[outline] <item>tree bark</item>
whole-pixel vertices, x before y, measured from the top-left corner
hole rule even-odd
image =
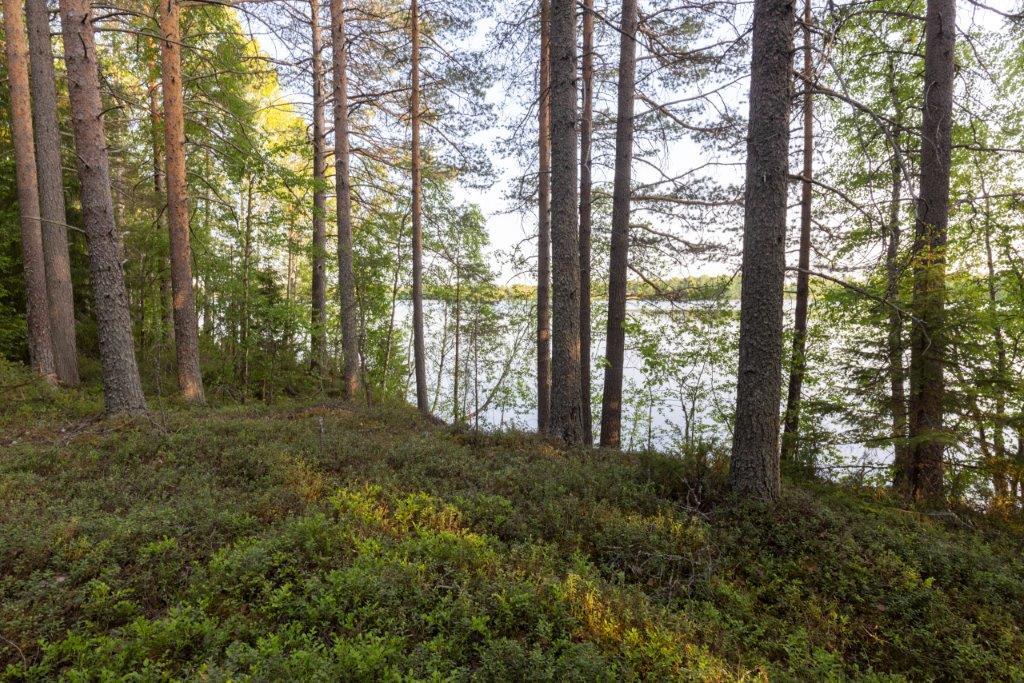
[[[622,396],[624,371],[626,302],[631,194],[631,172],[633,152],[636,54],[637,0],[623,0],[619,69],[617,126],[608,301],[608,312],[600,442],[602,446],[619,448],[621,444]]]
[[[311,338],[311,369],[321,373],[327,366],[326,311],[326,110],[326,100],[324,90],[323,39],[319,19],[320,9],[319,0],[310,0],[312,61],[313,115],[312,145],[313,151],[313,177],[314,183],[312,229]]]
[[[931,504],[943,505],[944,445],[943,409],[945,387],[943,369],[945,345],[945,256],[948,224],[955,36],[955,0],[928,0],[926,14],[924,101],[921,148],[920,187],[915,228],[913,309],[915,316],[912,332],[910,415],[910,435],[912,442],[912,498]]]
[[[161,106],[158,95],[159,84],[154,79],[148,85],[148,99],[151,135],[151,147],[155,201],[156,225],[161,234],[166,234],[166,184],[162,159],[162,121]],[[168,345],[173,346],[175,342],[174,331],[174,313],[172,289],[169,269],[159,274],[160,282],[161,317],[162,321],[161,339]],[[155,72],[155,64],[151,64],[151,69]]]
[[[593,444],[591,400],[591,293],[592,209],[592,145],[593,123],[594,67],[594,0],[585,0],[583,12],[582,91],[580,187],[580,226],[579,230],[580,270],[580,336],[582,416],[585,444]]]
[[[411,157],[412,211],[413,310],[414,346],[414,359],[416,382],[417,406],[422,413],[430,413],[427,391],[425,341],[424,335],[423,272],[422,182],[421,173],[420,127],[420,45],[418,0],[412,0],[410,17],[412,46],[411,65]]]
[[[577,61],[575,7],[573,0],[552,0],[551,35],[551,79],[552,215],[553,315],[552,338],[552,392],[551,433],[571,447],[583,442],[581,386],[579,234],[577,120]]]
[[[794,7],[790,0],[755,0],[754,12],[745,194],[739,353],[736,412],[730,474],[731,486],[736,493],[764,502],[774,502],[780,494],[779,437],[786,217],[787,211],[789,124],[792,43],[794,28]]]
[[[999,320],[997,275],[992,242],[993,230],[990,200],[982,177],[982,190],[986,196],[984,202],[984,235],[985,239],[989,310],[993,323],[992,335],[996,351],[995,382],[995,414],[993,418],[993,456],[990,467],[997,507],[1009,504],[1009,464],[1006,451],[1005,432],[1007,419],[1005,390],[1009,383],[1007,351],[1002,326]]]
[[[198,353],[198,335],[196,309],[192,278],[189,217],[186,175],[183,94],[181,63],[180,0],[158,0],[161,43],[162,78],[170,255],[178,384],[182,396],[187,402],[204,404],[204,391]]]
[[[799,443],[800,414],[803,382],[806,371],[806,353],[812,216],[813,142],[813,103],[812,86],[813,76],[811,27],[812,13],[810,0],[805,0],[803,27],[804,86],[803,101],[803,164],[801,190],[801,220],[796,297],[792,346],[792,357],[782,442],[781,460],[792,461],[797,454]]]
[[[115,222],[99,83],[98,66],[89,0],[60,0],[60,10],[71,113],[81,193],[82,214],[89,254],[91,282],[97,320],[103,384],[106,410],[110,413],[133,413],[146,411],[146,403],[138,372],[122,263],[120,240]]]
[[[905,382],[903,324],[902,313],[894,306],[899,303],[901,271],[898,262],[901,236],[900,221],[900,212],[902,172],[894,149],[890,172],[892,177],[886,258],[886,300],[889,304],[887,344],[890,391],[890,408],[894,449],[894,488],[901,491],[906,486],[909,469],[907,438],[907,408],[905,392]]]
[[[41,226],[35,148],[33,133],[29,77],[29,48],[21,0],[3,0],[11,107],[11,123],[22,242],[22,251],[25,282],[29,353],[32,367],[49,383],[56,384],[58,380],[55,368],[48,304],[46,274]]]
[[[539,434],[548,434],[550,427],[551,393],[551,232],[551,163],[550,40],[550,0],[540,0],[540,51],[538,113],[538,154],[539,158],[538,181],[538,267],[537,290],[537,362],[538,430]]]
[[[41,228],[54,365],[59,381],[66,386],[77,386],[79,381],[73,295],[68,244],[59,125],[57,117],[57,101],[53,54],[48,11],[45,0],[27,0],[28,43],[31,55],[31,84],[41,220]]]

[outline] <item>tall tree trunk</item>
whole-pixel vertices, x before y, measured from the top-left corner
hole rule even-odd
[[[902,172],[897,156],[898,152],[894,149],[891,164],[891,191],[888,222],[888,240],[886,254],[886,302],[889,303],[887,345],[890,391],[890,409],[892,424],[892,437],[894,445],[894,489],[903,490],[908,482],[909,465],[907,440],[907,406],[905,392],[904,346],[902,313],[896,307],[900,300],[900,286],[901,272],[899,257],[901,232],[900,223],[900,210],[902,183]]]
[[[580,337],[582,416],[585,444],[593,444],[591,400],[591,298],[592,164],[593,105],[594,85],[594,0],[585,0],[583,14],[582,91],[580,188],[580,226],[579,230],[580,270]]]
[[[82,216],[88,244],[91,282],[97,320],[103,384],[106,410],[111,413],[130,413],[146,411],[146,403],[139,376],[122,265],[120,241],[115,222],[99,83],[98,66],[89,0],[60,0],[60,8],[71,115],[81,193]]]
[[[352,227],[352,217],[347,67],[347,37],[345,24],[346,0],[331,0],[332,33],[335,142],[336,203],[338,240],[337,253],[339,272],[339,288],[343,358],[342,377],[343,393],[350,399],[357,396],[359,388],[359,356],[358,315],[355,285]]]
[[[54,365],[59,381],[66,386],[77,386],[79,382],[74,310],[66,220],[60,138],[57,116],[57,101],[52,44],[50,34],[49,13],[45,0],[26,0],[29,49],[31,53],[31,84],[41,220],[41,228]]]
[[[921,149],[920,187],[915,228],[913,310],[915,314],[912,335],[910,413],[910,436],[912,440],[912,498],[934,504],[943,504],[944,454],[943,408],[945,387],[943,372],[945,344],[945,256],[948,224],[955,33],[955,0],[928,0],[926,15],[924,102]]]
[[[427,392],[426,365],[424,332],[423,273],[422,179],[421,174],[420,126],[420,45],[418,0],[411,0],[410,28],[412,45],[411,66],[411,151],[412,215],[413,303],[414,359],[416,382],[417,406],[421,412],[430,413]]]
[[[185,401],[202,404],[205,399],[198,352],[198,338],[197,319],[192,277],[189,216],[186,178],[183,94],[181,63],[180,0],[159,0],[159,23],[161,38],[162,78],[170,255],[178,384]]]
[[[735,492],[767,503],[776,500],[780,494],[779,447],[783,305],[785,272],[785,240],[788,185],[788,162],[791,62],[794,25],[794,6],[790,0],[755,0],[754,14],[745,192],[739,354],[736,413],[730,475],[731,485]]]
[[[3,0],[11,107],[11,123],[21,230],[30,360],[33,368],[49,383],[56,384],[58,380],[55,368],[48,304],[46,274],[41,227],[35,149],[33,134],[29,76],[29,49],[21,0]]]
[[[984,204],[984,230],[988,283],[989,313],[992,318],[993,341],[997,352],[995,372],[995,410],[993,430],[993,461],[990,466],[997,505],[1006,505],[1009,501],[1009,485],[1008,468],[1009,464],[1006,453],[1005,430],[1007,420],[1005,391],[1009,383],[1006,346],[999,317],[997,276],[992,241],[992,230],[991,207],[987,189],[982,177],[982,190],[985,195]]]
[[[310,0],[312,57],[313,111],[313,129],[312,133],[314,189],[313,198],[313,212],[311,308],[311,367],[316,371],[323,371],[327,366],[326,305],[326,101],[324,89],[323,40],[319,19],[320,9],[319,0]]]
[[[602,446],[619,448],[621,444],[622,398],[624,369],[627,278],[634,125],[637,13],[637,0],[623,0],[620,46],[616,147],[610,263],[608,294],[608,312],[600,442]]]
[[[540,0],[540,49],[538,113],[538,244],[537,311],[537,373],[538,433],[547,434],[550,428],[551,393],[551,261],[551,133],[550,68],[551,59],[550,46],[550,0]]]
[[[551,33],[551,114],[552,164],[551,181],[553,293],[551,433],[572,447],[583,442],[581,386],[579,234],[577,120],[577,62],[575,4],[572,0],[552,0]]]
[[[811,27],[812,15],[810,0],[805,0],[803,27],[804,86],[803,101],[803,164],[801,190],[801,223],[796,296],[791,370],[789,380],[781,455],[782,461],[792,461],[796,455],[799,444],[800,413],[802,388],[806,369],[806,353],[812,214],[813,144],[813,103],[812,84],[813,76]]]
[[[166,184],[162,159],[162,117],[158,91],[159,85],[154,78],[148,85],[148,99],[151,135],[151,148],[153,171],[153,185],[156,199],[155,206],[157,228],[161,234],[167,234],[166,223]],[[174,331],[174,308],[169,266],[167,270],[162,269],[158,276],[160,280],[159,286],[160,290],[162,327],[161,338],[166,344],[173,346],[175,342]],[[156,65],[151,63],[151,71],[156,72]]]

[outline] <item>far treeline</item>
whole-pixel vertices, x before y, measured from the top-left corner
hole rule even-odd
[[[78,0],[3,0],[4,84],[0,100],[0,350],[55,385],[101,384],[108,413],[138,414],[173,391],[187,405],[322,390],[360,401],[413,400],[420,411],[477,427],[488,410],[530,407],[536,431],[567,447],[619,447],[644,413],[650,435],[656,409],[637,410],[637,396],[680,395],[684,439],[729,451],[730,485],[740,499],[777,501],[783,468],[840,476],[847,465],[821,455],[850,444],[887,454],[879,463],[859,462],[906,501],[937,507],[960,501],[1008,510],[1024,504],[1024,106],[1024,27],[1019,6],[962,0],[657,3],[637,0],[391,0],[129,1],[115,8]],[[491,247],[484,209],[456,198],[504,191],[504,210],[522,217],[525,235]],[[649,316],[694,301],[719,302],[722,314],[696,323],[680,315],[653,329]],[[629,377],[631,356],[642,356],[643,387]],[[723,386],[736,400],[716,403]]]

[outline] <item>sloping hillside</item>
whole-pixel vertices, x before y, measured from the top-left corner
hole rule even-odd
[[[167,407],[135,422],[97,420],[98,401],[85,394],[59,395],[5,366],[0,424],[0,675],[3,680],[93,679],[139,672],[141,680],[338,680],[425,679],[563,680],[798,678],[1021,679],[1024,675],[1024,539],[1019,526],[969,516],[934,517],[899,509],[879,497],[816,485],[787,483],[783,504],[771,511],[725,504],[717,460],[563,452],[524,436],[478,437],[427,424],[408,409],[298,403],[191,410]]]

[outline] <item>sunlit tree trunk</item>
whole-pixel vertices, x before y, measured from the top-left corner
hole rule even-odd
[[[583,12],[582,91],[580,189],[580,226],[579,230],[580,254],[580,341],[582,416],[585,444],[593,443],[591,404],[591,282],[592,202],[592,143],[593,121],[594,65],[594,13],[593,0],[586,0]]]
[[[31,54],[31,85],[41,219],[41,228],[54,365],[59,381],[66,386],[76,386],[79,382],[73,296],[66,220],[60,138],[57,116],[57,101],[52,43],[50,35],[49,14],[45,0],[26,0],[29,50]]]
[[[122,254],[114,214],[109,172],[109,164],[104,129],[97,60],[89,0],[60,0],[60,9],[71,116],[81,193],[82,216],[88,244],[91,283],[95,308],[106,410],[111,413],[131,413],[144,411],[146,406],[138,371],[122,265]]]
[[[184,108],[181,63],[180,0],[158,0],[160,33],[166,167],[168,218],[178,384],[182,397],[190,403],[203,403],[205,399],[199,359],[197,319],[192,277],[189,216],[185,156]]]
[[[890,392],[890,409],[894,447],[894,469],[896,476],[894,486],[898,489],[904,488],[904,477],[909,470],[907,439],[907,409],[905,389],[903,314],[896,307],[899,303],[901,272],[899,256],[901,234],[900,221],[900,211],[902,180],[902,173],[894,152],[891,164],[891,189],[888,222],[888,240],[886,252],[886,300],[889,304],[887,344]]]
[[[46,274],[42,238],[35,149],[33,133],[29,77],[29,49],[21,0],[4,0],[3,4],[11,106],[11,126],[22,242],[22,253],[25,283],[29,351],[32,367],[48,382],[56,384],[58,379],[55,369],[48,304]]]
[[[423,266],[422,187],[420,136],[420,52],[419,9],[418,0],[412,0],[410,22],[412,45],[411,68],[411,155],[412,213],[413,307],[414,359],[416,383],[417,406],[420,411],[426,413],[430,412],[427,393],[425,341],[424,335]]]
[[[813,73],[811,28],[812,16],[810,0],[805,0],[803,27],[803,90],[803,163],[801,189],[801,205],[800,236],[791,367],[788,388],[781,456],[783,461],[791,461],[796,456],[799,443],[800,414],[803,382],[806,370],[806,353],[812,214],[813,142],[813,102],[812,87]]]
[[[552,360],[551,433],[571,446],[583,443],[583,434],[581,389],[579,230],[578,181],[577,90],[577,58],[575,4],[572,0],[552,0],[551,25],[551,169],[552,296]]]
[[[769,503],[777,499],[780,493],[779,448],[783,306],[785,271],[785,240],[788,186],[788,158],[791,69],[795,6],[788,0],[755,0],[754,10],[745,193],[739,355],[736,411],[730,475],[732,490],[747,497]]]
[[[550,427],[551,389],[551,294],[550,290],[551,272],[551,206],[550,202],[551,182],[550,32],[550,0],[540,0],[540,51],[538,107],[538,267],[537,290],[537,369],[538,433],[547,434]]]
[[[627,279],[634,125],[637,13],[637,0],[623,0],[620,46],[616,147],[608,301],[608,312],[600,443],[607,447],[621,447],[622,398],[624,367]]]
[[[915,317],[912,333],[910,419],[912,482],[910,493],[912,498],[934,504],[943,504],[944,446],[943,408],[945,388],[943,369],[945,346],[945,271],[949,200],[952,110],[955,36],[955,0],[928,0],[926,15],[924,107],[921,134],[921,173],[914,246],[914,287],[912,307]]]
[[[326,102],[324,88],[323,39],[319,19],[320,9],[319,0],[310,0],[312,57],[313,109],[313,127],[312,134],[314,190],[313,195],[312,244],[311,323],[311,367],[317,371],[323,371],[327,366],[326,310]]]

